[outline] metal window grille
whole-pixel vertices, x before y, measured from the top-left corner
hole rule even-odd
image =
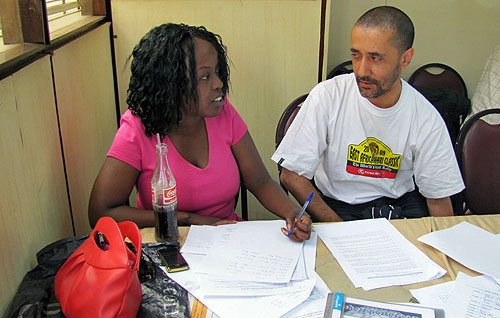
[[[79,0],[47,0],[46,3],[48,20],[51,21],[63,17],[67,15],[81,12],[81,9]],[[0,40],[2,37],[2,29],[1,18],[0,21]]]
[[[48,20],[51,21],[71,14],[75,14],[81,12],[81,9],[79,0],[47,0],[46,3]]]

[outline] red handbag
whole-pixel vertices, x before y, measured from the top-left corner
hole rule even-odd
[[[139,309],[142,297],[142,290],[138,276],[138,272],[141,254],[142,239],[138,228],[135,223],[128,221],[117,223],[110,217],[101,217],[87,240],[74,252],[57,272],[54,284],[56,297],[59,301],[65,316],[70,318],[87,317],[99,318],[118,317],[136,317]],[[136,250],[136,255],[128,248],[124,241],[125,237],[129,238]]]

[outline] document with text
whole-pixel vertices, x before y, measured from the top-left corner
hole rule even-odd
[[[500,287],[493,278],[483,275],[473,277],[459,271],[456,280],[416,289],[410,290],[411,294],[423,305],[431,307],[444,309],[446,313],[447,317],[475,317],[500,317]]]
[[[315,261],[317,241],[317,233],[311,233],[311,239],[301,243],[294,242],[283,235],[280,229],[286,223],[282,220],[275,221],[256,221],[218,226],[192,226],[181,251],[190,266],[190,270],[181,272],[167,274],[201,302],[218,317],[280,317],[284,315],[291,318],[310,317],[320,317],[329,290],[315,271]],[[285,270],[277,268],[273,257],[271,261],[263,261],[271,252],[283,258],[295,258],[287,269],[288,282],[270,282],[268,276]],[[217,254],[218,263],[209,259]],[[234,256],[247,255],[239,260]],[[255,273],[255,269],[258,269],[264,273]],[[230,272],[228,268],[239,273]],[[218,246],[224,247],[221,251]],[[223,272],[218,268],[224,268]]]
[[[475,277],[471,277],[459,272],[456,279],[448,300],[445,307],[446,317],[469,318],[495,318],[500,317],[500,286],[495,280],[488,276],[484,275]]]
[[[447,303],[451,295],[455,282],[456,281],[450,281],[425,287],[417,289],[411,289],[410,292],[420,303],[420,304],[431,307],[445,309]]]
[[[344,271],[356,287],[361,287],[366,290],[398,285],[405,285],[435,279],[444,275],[446,271],[431,260],[426,255],[410,242],[385,218],[314,225],[315,230],[337,260]]]
[[[218,226],[215,239],[205,258],[204,273],[221,276],[233,280],[276,283],[289,283],[302,250],[303,242],[296,242],[283,235],[279,228],[285,225],[285,221],[279,220],[277,221],[257,221]]]

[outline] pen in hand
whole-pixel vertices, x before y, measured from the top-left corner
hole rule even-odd
[[[311,193],[305,202],[297,217],[295,218],[298,220],[300,220],[304,213],[313,196],[314,192],[311,192]],[[290,229],[287,236],[290,237],[296,225],[296,220],[294,220],[294,221],[291,228]]]

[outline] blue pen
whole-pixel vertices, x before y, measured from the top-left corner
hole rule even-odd
[[[304,213],[313,196],[314,192],[312,192],[307,199],[304,204],[297,217],[298,220],[300,220]],[[292,226],[290,230],[289,231],[287,236],[289,237],[292,233],[296,225],[296,221],[294,221]]]

